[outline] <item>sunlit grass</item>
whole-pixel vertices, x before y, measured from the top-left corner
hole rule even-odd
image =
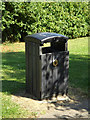
[[[18,104],[12,102],[14,101],[11,100],[11,96],[8,96],[4,94],[2,96],[2,118],[25,118],[26,117],[27,119],[27,116],[30,117],[29,114],[29,112],[28,111],[24,109],[24,110],[21,108],[20,107]]]
[[[2,53],[11,52],[25,52],[25,43],[23,42],[19,43],[4,43],[1,45],[1,49]]]
[[[87,37],[84,38],[74,39],[68,41],[68,48],[70,52],[70,54],[81,55],[88,55],[88,42],[89,38]]]

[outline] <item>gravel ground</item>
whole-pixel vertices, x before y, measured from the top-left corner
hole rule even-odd
[[[30,96],[29,96],[25,93],[23,92],[18,95],[12,95],[12,100],[18,104],[23,108],[28,110],[31,114],[31,112],[35,113],[35,117],[40,118],[67,118],[65,119],[72,118],[90,118],[89,114],[88,113],[88,101],[90,101],[86,98],[88,97],[80,97],[82,96],[75,97],[75,96],[70,98],[66,96],[60,96],[56,99],[57,98],[53,98],[53,100],[47,100],[39,101],[35,99]]]
[[[50,107],[48,111],[45,115],[41,115],[40,118],[90,118],[89,114],[88,113],[88,100],[86,99],[84,99],[80,101],[75,101],[71,102],[67,101],[63,101],[62,103],[59,101],[53,104],[55,105],[53,109],[51,108]]]

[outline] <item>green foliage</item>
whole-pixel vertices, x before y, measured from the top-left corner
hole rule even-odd
[[[39,32],[53,32],[62,34],[67,36],[70,38],[75,38],[89,35],[88,29],[89,24],[90,24],[88,16],[89,13],[88,8],[88,3],[86,2],[8,2],[4,3],[3,1],[2,10],[2,25],[3,41],[10,40],[11,42],[14,41],[18,40],[23,41],[24,37],[28,34],[31,34]]]

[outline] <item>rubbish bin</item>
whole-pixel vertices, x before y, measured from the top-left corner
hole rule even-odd
[[[46,98],[50,98],[54,95],[63,94],[61,95],[67,94],[68,88],[68,79],[69,61],[69,52],[67,46],[68,37],[65,36],[60,34],[54,33],[44,32],[40,32],[42,33],[38,33],[31,35],[27,35],[25,38],[26,57],[26,92],[29,93],[34,96],[38,98],[37,99],[41,100]],[[49,42],[50,44],[50,46],[48,47],[43,47],[44,43],[46,43]]]

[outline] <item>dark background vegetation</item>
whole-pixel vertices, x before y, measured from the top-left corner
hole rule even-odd
[[[2,5],[2,41],[8,41],[12,42],[17,41],[24,41],[24,37],[28,34],[31,34],[39,32],[53,32],[65,35],[69,37],[70,38],[75,38],[89,36],[89,23],[90,25],[89,16],[88,3],[86,2],[30,2],[3,2]]]

